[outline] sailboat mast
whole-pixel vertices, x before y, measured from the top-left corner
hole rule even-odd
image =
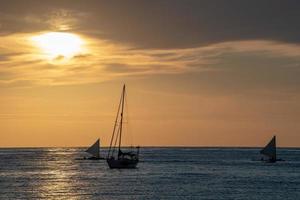
[[[122,98],[122,103],[121,112],[120,127],[119,142],[119,151],[120,153],[121,144],[122,134],[122,130],[123,116],[124,105],[125,95],[125,83],[123,87]]]
[[[98,138],[98,140],[96,142],[97,149],[96,147],[97,151],[96,152],[96,157],[99,158],[100,158],[100,151],[99,153],[100,147],[100,138]]]
[[[274,135],[273,139],[274,137],[274,145],[275,149],[274,154],[274,158],[276,161],[277,157],[277,153],[276,148],[277,148],[276,143],[276,135]]]
[[[117,113],[114,126],[113,131],[112,137],[111,138],[110,145],[107,157],[109,157],[112,147],[115,135],[117,125],[118,121],[118,118],[119,114],[122,101],[122,94],[120,100]],[[117,138],[116,139],[117,141]]]

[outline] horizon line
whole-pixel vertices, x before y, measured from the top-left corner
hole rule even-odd
[[[141,146],[143,145],[140,145],[136,146],[121,146],[124,148],[136,147],[145,148],[262,148],[265,146],[213,146],[215,145],[209,146],[199,146],[193,145],[189,146],[183,145],[167,145],[163,146],[159,145],[160,146],[151,145],[147,145]],[[90,146],[6,146],[8,147],[3,146],[5,147],[0,147],[0,149],[19,149],[32,148],[30,149],[39,148],[87,148]],[[291,149],[296,148],[300,148],[300,146],[277,146],[277,148],[289,148]],[[109,148],[109,146],[100,146],[100,150],[102,148]]]

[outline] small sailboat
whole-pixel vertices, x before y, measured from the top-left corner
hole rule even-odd
[[[85,151],[93,156],[86,158],[85,159],[93,160],[97,160],[104,159],[100,157],[100,152],[99,154],[100,146],[100,139],[96,139],[98,140]]]
[[[262,161],[270,162],[271,163],[275,163],[277,161],[284,161],[281,159],[277,159],[276,146],[276,136],[273,136],[273,137],[270,141],[260,152],[264,157],[261,158]],[[267,157],[267,159],[263,158],[266,157]]]
[[[124,106],[126,93],[125,88],[125,84],[124,84],[118,109],[116,118],[113,130],[112,136],[108,153],[106,160],[108,164],[108,166],[112,169],[116,168],[117,169],[125,169],[136,168],[137,165],[139,161],[139,147],[137,147],[137,152],[131,151],[126,152],[122,150],[121,151],[122,135],[123,122],[124,114]]]

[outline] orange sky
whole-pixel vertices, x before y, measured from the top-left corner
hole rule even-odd
[[[126,82],[128,93],[128,107],[129,121],[124,136],[124,145],[159,146],[262,146],[276,133],[279,146],[300,146],[300,81],[300,44],[294,39],[300,36],[293,28],[293,21],[287,13],[293,12],[293,6],[284,7],[281,13],[283,31],[277,33],[278,22],[272,27],[272,21],[268,21],[268,31],[262,28],[260,22],[255,25],[249,22],[255,21],[256,6],[247,6],[254,11],[244,15],[223,5],[225,13],[236,13],[234,18],[210,14],[215,8],[195,2],[177,4],[172,7],[167,6],[171,1],[163,5],[148,3],[121,6],[113,3],[102,3],[95,1],[85,4],[79,1],[74,3],[64,0],[39,4],[34,1],[28,1],[28,5],[15,1],[0,3],[0,132],[0,147],[82,146],[89,146],[100,136],[102,146],[109,144],[122,87]],[[274,5],[266,10],[266,17],[274,16],[278,8]],[[248,25],[250,31],[243,33],[237,18]],[[232,29],[229,38],[225,28],[224,24]],[[211,12],[199,12],[204,8]],[[151,10],[157,12],[153,18]],[[103,9],[101,13],[94,8]],[[146,12],[140,13],[140,9]]]
[[[124,144],[136,144],[154,146],[261,146],[276,132],[278,138],[278,144],[284,146],[298,146],[297,133],[299,129],[296,118],[298,114],[291,110],[286,110],[287,107],[297,107],[298,103],[294,101],[294,105],[288,105],[284,102],[273,102],[269,99],[251,99],[236,95],[223,95],[206,94],[206,90],[198,94],[192,94],[190,90],[185,91],[169,92],[167,87],[173,87],[169,85],[162,85],[159,90],[154,89],[155,85],[140,84],[142,80],[128,81],[128,106],[129,122],[126,126],[130,132],[125,131]],[[108,145],[111,134],[122,85],[118,80],[113,82],[79,86],[46,86],[40,87],[7,89],[2,93],[1,106],[2,113],[1,118],[1,146],[86,146],[93,142],[96,138],[100,137],[103,145]],[[262,93],[261,98],[264,98]]]

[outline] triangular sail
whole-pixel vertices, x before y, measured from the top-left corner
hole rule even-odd
[[[272,159],[275,159],[276,161],[276,136],[274,136],[271,140],[260,152],[260,153],[269,157]]]
[[[87,152],[94,156],[94,157],[98,158],[100,157],[99,152],[99,150],[100,146],[99,148],[100,142],[99,138],[93,145],[89,147],[86,151]]]

